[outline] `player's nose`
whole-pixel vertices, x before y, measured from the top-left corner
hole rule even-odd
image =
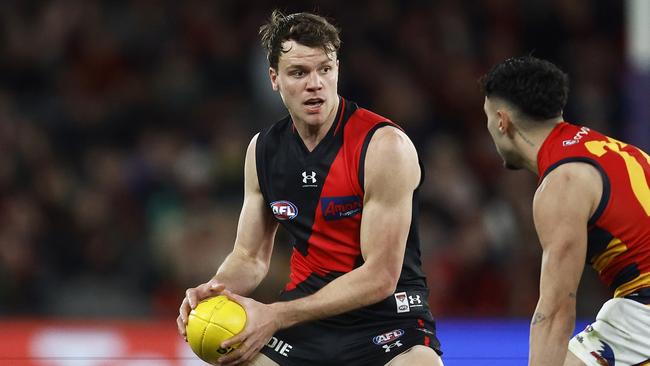
[[[317,90],[322,88],[322,80],[320,75],[315,71],[311,71],[307,77],[307,89],[310,90]]]

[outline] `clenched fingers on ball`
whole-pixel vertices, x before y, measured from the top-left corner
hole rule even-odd
[[[237,349],[229,354],[222,357],[218,360],[219,363],[225,365],[235,365],[245,363],[250,361],[259,352],[263,345],[256,344],[250,347],[246,342],[242,342]]]
[[[191,309],[194,309],[196,305],[196,288],[186,289],[186,296],[184,301],[183,302],[184,305],[186,299],[188,304]],[[186,312],[189,313],[189,310]]]
[[[185,340],[186,341],[187,341],[185,328],[186,328],[185,322],[180,315],[177,318],[177,325],[179,333]]]

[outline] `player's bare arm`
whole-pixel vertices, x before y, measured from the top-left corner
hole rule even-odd
[[[562,365],[567,354],[567,342],[573,332],[575,320],[576,293],[585,262],[587,247],[587,226],[589,219],[598,206],[602,192],[602,182],[599,172],[591,165],[584,163],[568,163],[558,167],[545,178],[536,192],[533,204],[534,221],[543,251],[540,281],[540,296],[531,322],[530,335],[530,353],[529,362],[530,366],[555,365]]]
[[[246,308],[249,321],[243,332],[227,341],[221,346],[226,347],[240,342],[244,342],[238,349],[220,359],[226,365],[249,361],[277,330],[300,323],[333,316],[381,301],[393,293],[400,275],[411,220],[413,192],[420,181],[420,172],[416,150],[407,136],[396,128],[384,127],[377,131],[370,142],[365,159],[365,187],[363,215],[361,226],[361,248],[364,264],[333,281],[313,295],[296,300],[265,305],[246,298],[228,294]]]
[[[244,200],[238,224],[237,234],[233,250],[226,258],[219,268],[215,276],[207,282],[196,287],[188,289],[179,310],[180,314],[177,320],[179,331],[184,337],[189,313],[203,299],[217,295],[226,289],[232,292],[245,295],[253,291],[268,273],[273,246],[273,241],[278,225],[273,219],[265,205],[257,177],[255,158],[256,135],[251,141],[247,149],[245,165],[245,185]]]
[[[213,280],[225,285],[229,291],[239,294],[246,295],[253,291],[265,277],[268,272],[273,248],[274,237],[278,227],[263,199],[258,180],[255,159],[255,149],[257,138],[257,134],[252,140],[247,150],[245,166],[245,196],[238,224],[237,234],[233,250],[220,267]]]

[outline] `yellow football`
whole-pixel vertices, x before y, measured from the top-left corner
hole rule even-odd
[[[225,340],[230,338],[236,335],[244,329],[247,317],[245,312],[241,305],[227,298],[226,296],[221,295],[215,297],[209,298],[199,303],[190,313],[186,330],[188,343],[195,354],[203,360],[209,363],[213,363],[220,357],[234,350],[239,345],[235,345],[226,349],[221,348],[221,343]]]

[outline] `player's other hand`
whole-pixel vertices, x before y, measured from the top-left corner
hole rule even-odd
[[[196,287],[187,289],[183,300],[179,309],[179,315],[177,319],[177,326],[180,335],[187,341],[186,328],[190,312],[197,306],[199,302],[207,298],[217,296],[225,289],[225,285],[218,282],[214,279],[213,279]]]
[[[247,318],[245,328],[237,335],[223,342],[221,348],[227,348],[234,345],[239,344],[238,348],[228,354],[221,357],[217,361],[219,365],[228,366],[246,364],[252,360],[267,343],[280,327],[280,323],[279,314],[277,314],[272,306],[261,303],[249,298],[237,295],[226,290],[222,293],[232,300],[240,304],[245,309]]]

